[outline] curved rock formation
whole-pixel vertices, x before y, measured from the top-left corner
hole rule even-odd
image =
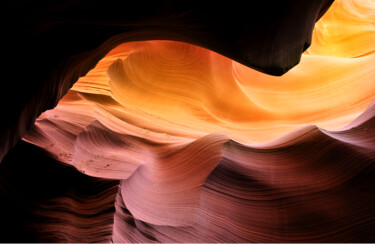
[[[302,52],[309,46],[314,23],[321,17],[334,0],[322,0],[306,1],[302,0],[274,1],[252,1],[250,5],[241,1],[225,4],[214,1],[161,1],[156,2],[107,0],[92,2],[63,1],[58,3],[49,1],[28,2],[22,1],[12,1],[4,6],[4,27],[2,33],[4,44],[3,54],[5,77],[2,86],[2,93],[0,104],[8,104],[1,109],[3,114],[0,124],[0,161],[6,153],[24,134],[33,124],[35,120],[43,111],[53,108],[80,76],[84,76],[105,54],[118,45],[124,42],[146,40],[173,40],[187,42],[213,50],[249,66],[270,74],[281,75],[298,63]]]
[[[9,232],[4,238],[10,240],[13,228],[26,233],[24,240],[72,242],[278,242],[369,242],[375,241],[375,212],[373,208],[375,201],[375,136],[374,41],[373,19],[375,6],[371,1],[335,1],[313,32],[313,45],[302,55],[300,64],[281,77],[277,77],[257,71],[247,66],[269,73],[286,69],[287,60],[297,60],[294,53],[301,53],[307,46],[307,20],[316,19],[328,4],[320,1],[289,1],[275,5],[268,11],[278,18],[269,21],[264,16],[264,29],[252,25],[246,30],[240,26],[233,29],[225,24],[247,19],[242,8],[238,16],[228,22],[218,16],[225,6],[217,6],[212,19],[202,14],[211,6],[170,3],[158,6],[138,18],[134,15],[120,17],[132,23],[135,31],[111,39],[96,50],[60,67],[61,75],[73,71],[67,66],[77,63],[75,77],[94,63],[91,55],[96,52],[98,60],[107,48],[116,46],[83,77],[79,78],[54,109],[42,113],[20,143],[6,156],[0,168],[2,207]],[[288,37],[286,28],[296,18],[305,20],[293,23],[296,34]],[[69,87],[66,78],[70,75],[61,78],[59,98]],[[63,24],[52,6],[39,14],[55,13],[55,23]],[[151,34],[156,38],[173,40],[133,41]],[[156,24],[171,22],[168,28],[187,27],[170,32]],[[297,11],[304,4],[311,5],[311,13]],[[267,2],[254,5],[261,14],[266,8]],[[215,18],[223,27],[223,33],[213,26]],[[86,25],[97,23],[88,12]],[[142,29],[151,19],[156,25]],[[137,10],[140,2],[127,6]],[[251,28],[260,35],[251,38]],[[225,39],[226,33],[231,33],[235,39]],[[251,24],[258,15],[248,17]],[[262,68],[249,62],[254,59]],[[227,11],[235,13],[232,4]],[[32,158],[40,164],[29,164]],[[222,40],[214,44],[212,37]],[[114,14],[121,11],[118,5]],[[70,8],[68,4],[58,8]],[[94,9],[104,6],[95,4]],[[72,17],[69,23],[76,23]]]
[[[108,180],[90,177],[81,173],[70,167],[54,160],[43,150],[25,142],[20,142],[8,153],[0,166],[0,238],[1,242],[15,243],[46,242],[52,243],[61,242],[75,243],[80,242],[111,242],[115,208],[114,203],[119,182],[115,180]]]

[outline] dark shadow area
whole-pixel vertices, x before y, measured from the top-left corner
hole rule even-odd
[[[52,159],[41,149],[22,140],[8,153],[0,166],[0,242],[107,242],[111,239],[114,210],[114,202],[117,191],[118,181],[90,177],[81,173],[73,167],[65,165]]]

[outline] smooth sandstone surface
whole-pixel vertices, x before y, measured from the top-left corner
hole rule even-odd
[[[134,40],[116,44],[85,76],[80,77],[61,99],[55,108],[42,113],[20,143],[6,156],[0,167],[1,195],[5,220],[12,224],[7,229],[20,228],[27,240],[61,242],[344,242],[373,242],[375,223],[375,191],[373,187],[375,178],[375,94],[374,81],[375,1],[334,1],[327,13],[315,24],[311,47],[303,53],[299,64],[280,77],[266,74],[217,49],[178,40]],[[302,2],[295,1],[294,9],[286,20],[301,14],[297,9]],[[280,39],[289,42],[293,36],[284,37]],[[39,180],[31,184],[34,174]],[[32,158],[40,162],[32,166]],[[23,172],[16,181],[19,169]],[[16,212],[18,221],[11,215]],[[281,29],[276,36],[282,37]],[[11,238],[10,230],[6,237]]]

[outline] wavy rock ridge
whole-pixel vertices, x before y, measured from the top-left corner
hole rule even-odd
[[[50,166],[60,162],[74,167],[80,171],[73,174],[86,184],[82,188],[57,189],[56,196],[33,199],[34,209],[28,211],[22,197],[13,198],[4,187],[5,202],[17,202],[33,216],[45,216],[49,221],[36,223],[39,240],[78,242],[104,241],[125,242],[374,242],[375,213],[372,207],[375,203],[375,150],[375,142],[374,67],[373,31],[371,22],[362,19],[373,16],[375,5],[368,1],[335,1],[325,16],[318,22],[312,38],[314,43],[302,56],[300,64],[281,77],[274,77],[261,73],[208,49],[183,42],[169,41],[126,42],[113,49],[85,76],[79,79],[54,109],[41,114],[33,127],[24,137],[20,147],[38,147],[47,152]],[[10,154],[4,167],[18,161],[17,154]],[[12,179],[7,172],[0,178],[8,184]],[[71,216],[76,218],[77,225],[69,225]],[[50,211],[38,210],[47,205],[52,207]],[[345,28],[337,30],[337,24],[344,24]],[[25,229],[30,229],[29,221],[25,220]],[[57,219],[63,225],[52,225]],[[337,40],[341,40],[340,45],[333,45]],[[61,208],[70,214],[61,214]],[[86,224],[89,218],[94,224]],[[92,191],[84,192],[86,187]]]
[[[0,160],[19,141],[41,113],[56,106],[58,102],[78,79],[89,71],[112,49],[124,42],[150,40],[168,40],[181,41],[208,48],[246,65],[269,74],[281,75],[298,63],[302,53],[310,44],[314,24],[326,11],[334,0],[318,0],[314,1],[292,0],[280,2],[252,1],[251,6],[242,2],[234,2],[230,4],[222,4],[215,1],[169,1],[155,2],[106,0],[93,2],[89,1],[80,2],[74,1],[53,2],[49,1],[29,2],[15,0],[4,5],[4,26],[2,34],[4,40],[2,56],[5,61],[3,76],[8,82],[3,82],[0,104],[4,104],[2,111],[3,115],[0,121]]]
[[[118,188],[119,181],[102,179],[90,177],[79,172],[73,168],[54,160],[43,150],[25,142],[21,142],[7,154],[0,166],[0,211],[1,241],[11,243],[17,242],[22,243],[30,243],[47,242],[51,243],[62,242],[74,243],[79,242],[111,242],[112,233],[115,209],[114,204]]]

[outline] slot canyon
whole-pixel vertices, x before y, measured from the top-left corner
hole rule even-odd
[[[252,1],[247,3],[239,1],[73,1],[60,3],[15,1],[6,5],[3,82],[1,92],[2,114],[0,124],[0,242],[35,242],[194,243],[375,242],[375,0],[322,0]]]

